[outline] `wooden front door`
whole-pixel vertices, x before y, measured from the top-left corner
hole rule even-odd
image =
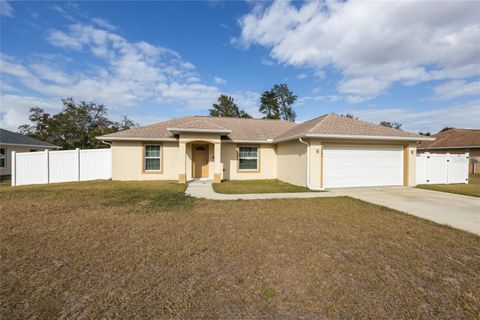
[[[192,170],[193,178],[208,178],[209,174],[209,168],[208,145],[193,145],[193,160],[192,162],[193,166]]]

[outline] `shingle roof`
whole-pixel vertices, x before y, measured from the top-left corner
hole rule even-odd
[[[138,128],[131,129],[110,134],[100,137],[108,141],[108,138],[141,138],[164,139],[174,139],[175,135],[168,130],[168,128],[186,128],[199,126],[206,126],[207,121],[215,129],[227,129],[232,131],[228,135],[229,139],[240,141],[264,141],[274,138],[283,132],[295,126],[295,123],[282,120],[272,120],[241,118],[213,117],[192,116],[185,116],[187,117],[178,118]]]
[[[6,130],[0,128],[0,144],[22,145],[31,146],[35,146],[49,148],[60,148],[60,147],[49,143],[44,141],[39,140],[17,133]]]
[[[400,137],[417,138],[424,138],[418,134],[383,126],[334,114],[332,113],[305,122],[300,124],[276,138],[276,140],[281,140],[300,135],[309,134],[325,135],[370,136]]]
[[[191,129],[212,130],[228,130],[228,129],[203,119],[198,119],[200,120],[195,120],[190,122],[182,123],[178,125],[175,126],[175,128],[184,129]]]
[[[422,149],[445,148],[468,147],[480,147],[480,129],[459,129],[455,128],[440,132],[431,136],[437,139],[434,141],[425,141],[418,145],[417,148]]]
[[[117,139],[147,138],[158,139],[176,139],[175,135],[167,128],[206,129],[217,130],[221,129],[232,130],[225,138],[235,141],[265,141],[269,139],[279,141],[291,139],[308,134],[329,135],[343,135],[350,136],[354,135],[363,136],[373,136],[405,138],[417,138],[422,139],[426,138],[418,134],[382,126],[333,114],[329,114],[298,124],[282,120],[273,120],[240,118],[189,116],[174,119],[147,126],[114,133],[99,138],[106,140],[110,138]]]

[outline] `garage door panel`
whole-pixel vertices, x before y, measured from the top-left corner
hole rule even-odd
[[[372,146],[331,146],[325,145],[323,156],[324,184],[325,188],[350,187],[387,186],[403,184],[403,146],[382,147]]]

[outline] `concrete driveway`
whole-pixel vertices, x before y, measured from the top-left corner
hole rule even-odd
[[[359,188],[331,189],[329,191],[338,195],[344,195],[379,205],[385,206],[394,209],[442,224],[448,225],[452,227],[480,235],[480,198],[466,196],[443,192],[412,188],[402,187],[378,187],[374,188]]]

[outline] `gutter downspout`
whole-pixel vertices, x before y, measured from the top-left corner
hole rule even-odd
[[[109,145],[111,148],[112,144],[111,142],[108,142],[104,140],[100,141],[104,144]]]
[[[308,190],[319,191],[324,191],[324,188],[315,188],[311,187],[310,182],[310,143],[308,142],[303,141],[301,137],[298,138],[300,143],[307,145],[307,159],[306,178],[307,182],[306,182]]]

